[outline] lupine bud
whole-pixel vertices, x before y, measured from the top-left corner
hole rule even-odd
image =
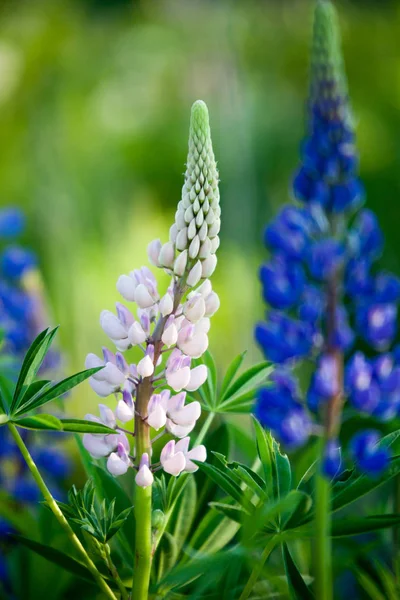
[[[187,251],[191,260],[201,259],[201,261],[206,260],[218,248],[218,242],[213,242],[219,231],[220,223],[219,219],[220,211],[219,202],[218,175],[211,142],[207,107],[203,102],[198,101],[193,104],[190,124],[189,143],[189,148],[185,181],[182,191],[182,199],[179,203],[175,219],[175,226],[170,233],[170,241],[175,241],[177,249],[181,251]],[[188,281],[188,285],[194,286],[202,276],[203,269],[192,270]],[[174,272],[180,276],[184,273],[179,265],[175,264]]]
[[[120,320],[116,315],[107,310],[102,310],[100,317],[100,324],[105,333],[106,333],[115,344],[118,349],[122,351],[126,350],[130,346],[130,342],[128,338],[127,328]],[[133,323],[133,316],[132,321]]]
[[[126,423],[130,421],[134,418],[134,405],[133,401],[132,396],[129,391],[125,390],[123,392],[123,399],[119,400],[116,408],[115,413],[116,418],[122,422],[122,423]]]
[[[215,270],[217,263],[217,258],[215,254],[211,254],[203,261],[202,262],[202,272],[201,277],[203,278],[207,278],[211,276]]]
[[[136,320],[131,326],[128,331],[128,338],[132,345],[134,345],[141,344],[145,342],[147,338],[147,335],[140,323]]]
[[[166,444],[161,452],[160,461],[164,471],[174,476],[178,476],[184,469],[186,465],[186,461],[183,452],[180,451],[176,452],[175,445],[175,441],[171,440]]]
[[[116,421],[115,416],[112,410],[107,406],[103,404],[99,404],[100,417],[102,422],[107,426],[111,428],[115,428],[116,426]]]
[[[116,285],[117,289],[122,296],[127,300],[133,302],[134,300],[134,296],[136,285],[132,277],[127,275],[121,275],[118,279]]]
[[[194,460],[201,462],[205,462],[207,455],[206,449],[204,445],[198,446],[189,451],[190,438],[186,437],[177,442],[175,446],[175,452],[183,452],[186,462],[184,471],[192,473],[198,470],[198,466],[191,461]]]
[[[179,277],[183,275],[185,271],[187,264],[188,256],[188,252],[189,251],[185,250],[176,258],[174,265],[174,271],[175,275],[179,276]]]
[[[138,374],[143,378],[149,377],[153,374],[154,370],[154,365],[152,360],[150,356],[146,355],[143,359],[141,359],[137,365]]]
[[[115,476],[119,476],[126,473],[131,464],[127,450],[129,450],[129,444],[127,449],[122,442],[118,442],[117,451],[110,454],[107,461],[107,468],[110,473]]]
[[[175,254],[174,244],[169,241],[164,244],[161,249],[159,256],[159,264],[164,267],[172,268],[174,264]]]
[[[85,367],[88,369],[104,365],[106,367],[99,371],[89,378],[89,382],[93,390],[100,396],[105,397],[118,390],[125,383],[125,374],[114,364],[115,360],[115,356],[110,352],[110,357],[113,362],[104,363],[99,357],[91,353],[86,356]]]
[[[200,294],[196,294],[186,301],[183,307],[183,312],[185,316],[190,322],[195,323],[204,317],[206,309],[204,298]]]
[[[174,317],[172,315],[167,321],[165,325],[164,331],[161,338],[163,343],[168,347],[170,347],[176,343],[178,338],[178,331],[176,326]]]
[[[140,487],[146,488],[153,484],[154,480],[153,474],[149,468],[149,458],[147,453],[144,453],[141,458],[138,472],[135,478],[136,484]]]
[[[152,395],[148,404],[148,412],[147,423],[156,430],[159,430],[160,428],[165,426],[167,417],[166,414],[168,397],[170,396],[168,391],[166,395],[164,391],[162,394],[156,394]]]
[[[159,239],[158,239],[151,241],[147,248],[147,252],[149,260],[151,264],[157,267],[161,267],[160,263],[159,258],[162,246],[161,240]]]
[[[162,316],[166,316],[170,314],[173,310],[173,299],[170,293],[168,291],[161,299],[159,303],[159,309]]]
[[[196,263],[189,272],[186,282],[188,286],[193,287],[200,281],[202,274],[202,265],[201,261],[197,261]]]
[[[206,298],[205,303],[205,315],[206,317],[210,317],[214,315],[218,310],[220,306],[220,302],[219,297],[216,292],[212,291]]]

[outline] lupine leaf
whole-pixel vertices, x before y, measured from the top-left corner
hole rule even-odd
[[[201,463],[197,461],[193,461],[200,469],[226,493],[230,496],[246,510],[251,510],[251,503],[247,500],[242,491],[230,474],[228,468],[224,471],[214,466],[207,463]]]
[[[193,477],[188,477],[185,489],[185,493],[180,495],[174,507],[173,512],[169,521],[167,529],[171,534],[175,542],[175,548],[178,556],[185,543],[195,517],[197,493],[195,478]]]
[[[286,574],[291,598],[294,600],[313,600],[314,596],[304,581],[297,567],[292,558],[286,543],[283,543],[282,547],[285,569]]]
[[[56,328],[50,331],[47,329],[41,332],[34,341],[28,350],[23,362],[17,382],[10,408],[11,414],[19,407],[21,398],[24,390],[26,386],[30,385],[33,381],[56,334],[58,328]]]
[[[240,528],[239,524],[224,516],[215,510],[209,510],[197,527],[189,543],[189,548],[200,555],[206,553],[211,554],[217,552],[228,544],[234,537]]]
[[[62,431],[63,427],[61,421],[53,415],[45,414],[40,414],[38,415],[23,417],[13,421],[16,426],[21,427],[26,429],[37,430],[47,430]]]
[[[396,514],[385,514],[383,515],[371,515],[359,518],[353,517],[333,520],[332,525],[331,535],[335,537],[339,537],[356,535],[400,525],[400,515]]]
[[[209,506],[222,514],[229,519],[238,523],[242,524],[247,513],[243,509],[241,506],[233,505],[227,503],[221,502],[210,502]]]
[[[270,433],[265,430],[254,416],[253,418],[253,423],[255,428],[257,449],[259,457],[263,467],[266,490],[270,492],[273,486],[272,483],[276,472],[276,468],[273,451],[272,440]]]
[[[227,390],[232,383],[244,360],[247,351],[245,351],[238,355],[230,364],[223,379],[220,391],[220,398],[223,399]]]
[[[311,496],[301,490],[297,490],[302,496],[299,501],[295,509],[288,514],[282,516],[282,523],[281,525],[282,529],[286,530],[294,528],[300,525],[304,521],[304,517],[308,514],[312,506],[312,500]]]
[[[221,398],[221,401],[231,397],[238,393],[242,389],[246,386],[250,384],[256,377],[260,376],[264,371],[264,375],[265,375],[272,370],[271,363],[265,362],[265,361],[256,365],[255,365],[247,370],[234,381],[228,388],[225,393]]]
[[[356,572],[356,576],[361,587],[368,595],[368,597],[374,600],[389,600],[381,591],[378,586],[368,574],[363,572]]]
[[[216,412],[223,413],[239,413],[244,412],[246,413],[251,412],[257,392],[257,388],[248,391],[238,396],[232,397],[217,405]]]
[[[85,581],[94,584],[94,581],[91,574],[83,564],[66,554],[52,547],[42,544],[31,539],[20,535],[12,534],[11,537],[16,541],[38,554],[47,560],[59,566],[63,569]]]
[[[83,433],[102,434],[114,434],[115,430],[112,429],[103,424],[88,420],[82,419],[66,419],[62,418],[60,421],[62,425],[62,430],[65,432]]]
[[[94,368],[85,370],[71,376],[55,384],[43,393],[40,393],[26,403],[22,403],[16,411],[18,414],[36,409],[61,396],[81,383],[103,368],[101,367]]]
[[[288,494],[291,489],[291,468],[289,459],[287,455],[281,453],[278,445],[274,439],[273,442],[273,448],[275,457],[276,471],[277,475],[276,479],[278,486],[278,497],[282,498]]]

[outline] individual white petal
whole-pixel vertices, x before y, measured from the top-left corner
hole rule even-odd
[[[195,291],[195,292],[200,294],[202,295],[205,300],[212,291],[212,285],[210,280],[209,279],[205,279],[202,283]]]
[[[189,382],[190,378],[190,367],[184,367],[176,371],[169,371],[171,372],[166,371],[166,379],[168,384],[174,391],[178,392],[185,388]]]
[[[199,257],[203,259],[207,258],[211,253],[212,247],[212,243],[211,241],[207,236],[204,241],[201,245],[199,252]]]
[[[190,287],[194,287],[199,282],[202,275],[202,265],[201,261],[197,261],[190,271],[187,278],[187,283]]]
[[[201,462],[205,462],[207,457],[207,453],[206,449],[204,445],[201,445],[194,448],[190,451],[185,454],[186,462],[185,471],[190,473],[194,472],[198,470],[198,466],[191,461],[194,460]]]
[[[212,291],[207,297],[205,301],[205,315],[206,317],[210,317],[214,315],[218,310],[220,306],[220,302],[219,297],[216,292]]]
[[[175,244],[178,231],[177,225],[174,223],[171,227],[169,233],[169,237],[171,242]]]
[[[175,443],[175,451],[178,452],[178,451],[182,452],[186,456],[187,453],[189,448],[190,438],[186,437],[182,439]]]
[[[187,250],[185,250],[179,254],[175,261],[174,266],[174,272],[177,276],[181,276],[184,274],[187,264],[188,257],[188,253]]]
[[[211,253],[214,254],[217,250],[220,244],[220,239],[217,234],[211,241]]]
[[[185,437],[192,431],[195,426],[196,422],[195,421],[189,425],[187,426],[182,426],[175,424],[172,420],[168,419],[167,418],[166,428],[168,432],[169,432],[176,437],[180,438],[184,438]]]
[[[179,333],[178,337],[177,346],[184,354],[193,358],[198,358],[207,350],[209,342],[207,334],[200,331],[195,333],[192,337],[186,340],[184,338],[181,342],[180,335]]]
[[[175,452],[175,442],[172,440],[166,444],[161,452],[160,457],[160,461],[163,468],[166,472],[172,475],[176,476],[180,474],[183,470],[185,468],[186,462],[183,452]]]
[[[176,238],[176,248],[181,251],[186,249],[188,242],[188,231],[187,227],[185,227],[179,231]]]
[[[116,418],[123,423],[126,423],[130,421],[134,418],[134,411],[133,407],[128,406],[123,400],[119,400],[119,401],[116,408],[115,413]]]
[[[190,322],[195,323],[204,317],[206,306],[204,299],[201,295],[195,295],[195,296],[186,301],[183,307],[183,312],[185,316]]]
[[[153,296],[149,292],[146,286],[141,282],[137,287],[135,291],[135,301],[141,309],[152,307],[155,303]]]
[[[93,458],[100,458],[104,457],[108,455],[110,451],[109,447],[105,439],[106,436],[85,433],[82,440],[83,445]]]
[[[126,330],[119,320],[114,314],[107,310],[103,310],[100,316],[100,324],[106,335],[113,339],[120,339],[126,337]]]
[[[132,277],[127,275],[122,275],[118,278],[116,286],[119,293],[127,300],[133,302],[134,300],[134,294],[136,285]]]
[[[85,363],[85,368],[88,369],[100,367],[104,367],[104,361],[96,355],[92,353],[90,353],[86,356]]]
[[[221,225],[220,219],[215,219],[210,225],[208,231],[208,236],[211,238],[215,237],[219,232],[220,230],[220,223]]]
[[[196,235],[191,242],[188,250],[189,256],[192,260],[198,256],[200,248],[200,241],[198,235]]]
[[[142,326],[138,321],[135,321],[131,326],[128,331],[128,338],[130,342],[134,345],[141,344],[145,342],[147,338],[147,335]]]
[[[92,377],[89,378],[89,383],[94,392],[101,397],[106,397],[116,391],[116,387],[113,385],[105,381],[100,381]]]
[[[119,476],[125,474],[130,466],[128,462],[121,459],[117,453],[112,452],[108,458],[107,463],[107,468],[110,473],[115,476]]]
[[[203,333],[208,333],[210,329],[211,321],[210,323],[210,318],[207,317],[203,317],[196,325],[196,333],[200,332]]]
[[[102,422],[107,426],[111,428],[115,428],[116,426],[116,421],[114,413],[109,407],[103,404],[99,404],[100,417]]]
[[[184,406],[181,410],[173,411],[168,411],[168,416],[175,424],[183,426],[189,426],[192,422],[197,421],[201,414],[201,406],[199,402],[195,401],[191,403]]]
[[[131,343],[127,336],[124,338],[120,339],[116,339],[110,338],[111,340],[115,345],[118,351],[123,352],[130,348],[131,347]]]
[[[161,249],[162,245],[160,239],[155,239],[148,245],[147,250],[148,257],[151,264],[157,267],[161,267],[158,259]]]
[[[166,422],[166,413],[164,409],[160,403],[158,403],[153,410],[149,411],[147,422],[151,427],[158,431],[160,428],[165,426]]]
[[[123,384],[125,380],[125,376],[123,372],[119,370],[117,366],[112,363],[108,362],[103,370],[99,374],[101,373],[102,379],[113,385],[118,386],[118,387]]]
[[[143,378],[149,377],[153,374],[154,370],[154,365],[152,360],[150,356],[146,355],[141,359],[137,365],[137,370],[139,375]]]
[[[164,267],[170,268],[174,265],[175,251],[174,244],[170,241],[165,243],[162,247],[160,251],[159,258],[159,263]]]
[[[210,277],[213,273],[216,267],[217,263],[217,258],[215,254],[211,254],[210,256],[203,261],[202,262],[202,277],[205,278]]]
[[[184,388],[188,391],[195,391],[203,385],[207,378],[208,373],[206,365],[200,365],[190,370],[190,379],[188,383]]]
[[[171,295],[167,292],[161,299],[159,303],[159,309],[162,316],[166,316],[172,313],[173,309],[173,299]]]
[[[164,330],[164,331],[161,338],[163,343],[168,347],[170,347],[175,344],[176,344],[178,337],[178,331],[176,326],[174,322]]]
[[[169,397],[167,404],[167,414],[169,415],[170,411],[176,411],[180,410],[184,407],[186,398],[186,392],[181,392],[177,394]]]
[[[154,480],[153,474],[149,468],[149,461],[148,454],[144,453],[142,456],[141,461],[139,466],[139,470],[135,478],[135,481],[138,486],[145,488],[153,484]]]

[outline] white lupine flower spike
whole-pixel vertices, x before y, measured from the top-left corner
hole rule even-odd
[[[202,462],[206,461],[206,448],[201,445],[190,449],[190,436],[201,414],[200,403],[187,398],[186,392],[195,392],[207,379],[207,369],[204,364],[192,363],[207,350],[210,319],[219,308],[219,299],[208,278],[216,268],[221,214],[219,203],[218,174],[212,147],[207,106],[201,101],[196,101],[192,108],[190,124],[188,157],[182,194],[168,240],[155,239],[148,244],[147,253],[152,269],[161,269],[171,277],[168,287],[159,292],[156,278],[152,270],[145,266],[120,276],[115,285],[124,302],[116,302],[116,312],[105,310],[100,315],[101,327],[117,349],[116,353],[103,348],[103,357],[88,353],[85,364],[87,368],[103,367],[88,380],[92,388],[102,399],[113,394],[116,400],[113,409],[102,403],[99,407],[100,417],[87,414],[86,419],[105,424],[116,432],[104,435],[85,434],[83,444],[93,458],[105,458],[108,471],[115,476],[123,475],[131,468],[136,470],[136,490],[144,490],[153,484],[155,471],[162,470],[176,478],[183,472],[193,473],[198,467],[193,461]],[[166,433],[175,438],[167,442],[161,452],[160,459],[152,457],[152,443]],[[122,353],[128,350],[141,355],[135,363],[129,363]]]

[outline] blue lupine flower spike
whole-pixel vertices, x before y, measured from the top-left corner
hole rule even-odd
[[[358,163],[353,125],[340,48],[340,39],[335,10],[329,0],[319,0],[316,5],[313,38],[310,92],[307,115],[307,136],[301,148],[301,163],[293,182],[294,197],[300,202],[286,205],[266,228],[264,240],[272,256],[260,269],[263,297],[270,309],[265,320],[256,326],[255,337],[267,358],[281,365],[272,379],[271,386],[260,391],[255,412],[260,421],[272,430],[275,436],[290,449],[302,446],[313,432],[322,432],[327,441],[323,461],[323,472],[332,479],[340,470],[341,454],[339,439],[342,411],[350,409],[384,420],[393,419],[400,412],[400,351],[390,352],[397,329],[397,306],[400,296],[400,280],[392,274],[378,271],[373,266],[383,249],[383,236],[373,211],[361,208],[362,190],[357,173]],[[376,435],[365,451],[352,452],[360,469],[375,475],[386,466],[389,454],[387,450],[381,451]],[[300,392],[293,369],[300,361],[310,360],[315,366],[304,394]],[[359,341],[369,347],[368,356],[355,350]]]

